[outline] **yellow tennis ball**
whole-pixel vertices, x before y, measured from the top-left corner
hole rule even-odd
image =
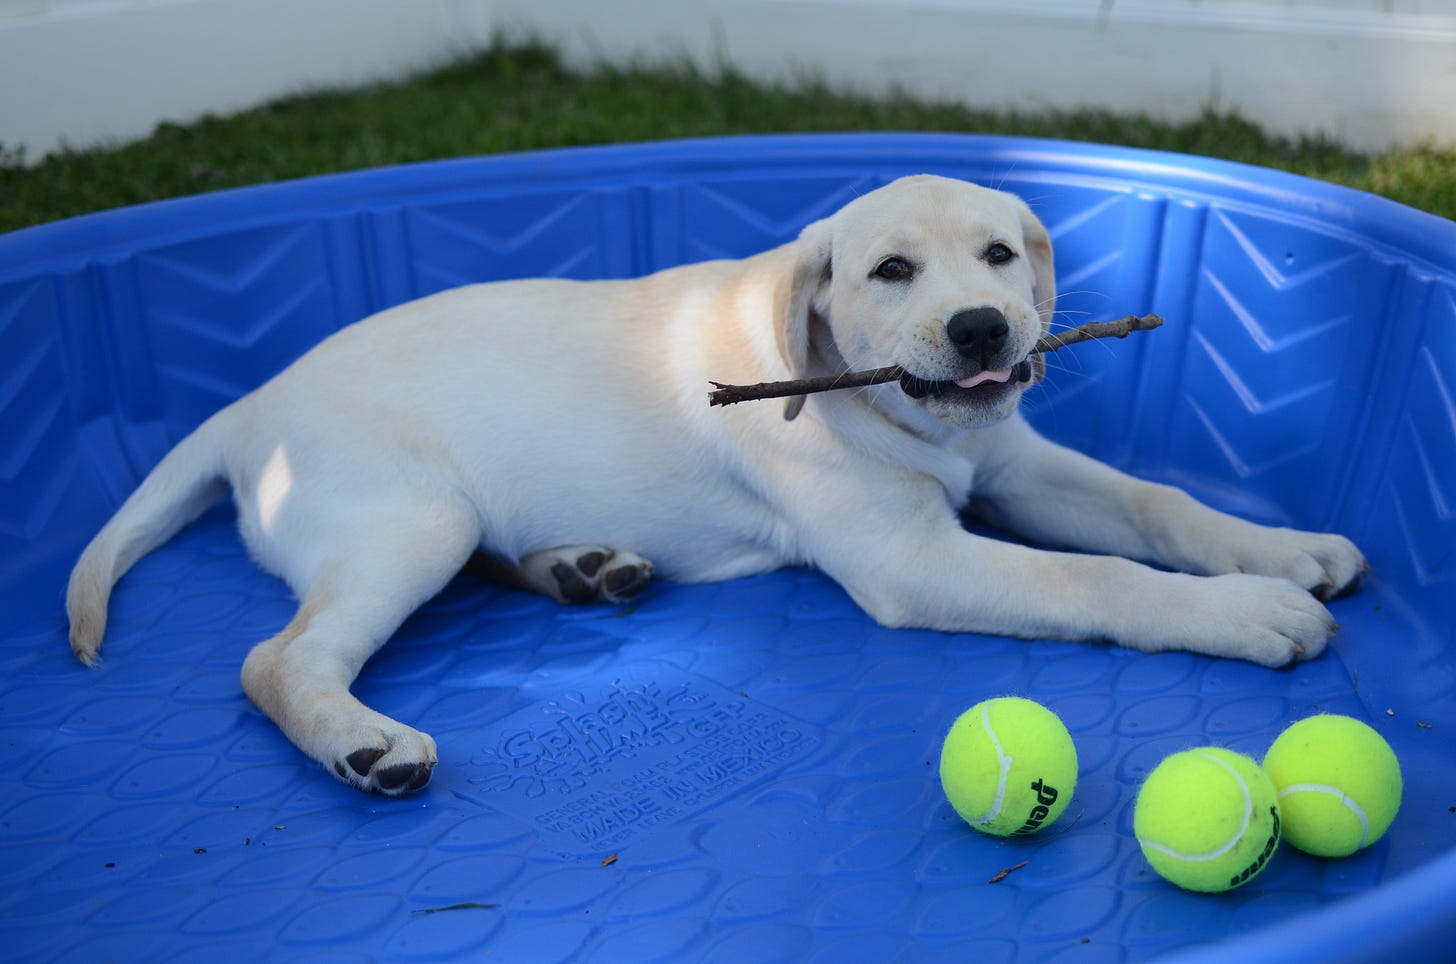
[[[1134,831],[1146,859],[1161,876],[1182,888],[1201,892],[1223,892],[1242,885],[1258,875],[1276,851],[1281,835],[1281,814],[1276,792],[1270,779],[1253,759],[1221,747],[1204,747],[1173,754],[1162,761],[1147,777],[1138,794],[1134,816]]]
[[[1072,739],[1063,723],[1051,710],[1031,700],[1017,697],[998,697],[978,703],[956,719],[945,738],[940,759],[940,776],[945,795],[958,814],[977,830],[1000,836],[1024,836],[1054,822],[1064,812],[1074,793],[1077,776],[1077,755]]]
[[[1277,789],[1287,842],[1301,850],[1320,857],[1344,857],[1378,840],[1390,826],[1400,806],[1403,783],[1398,760],[1387,742],[1373,728],[1349,716],[1317,715],[1292,724],[1275,741],[1264,759],[1264,768]]]

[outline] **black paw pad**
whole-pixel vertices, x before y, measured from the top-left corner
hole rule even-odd
[[[570,603],[579,604],[591,602],[596,598],[597,590],[577,569],[564,562],[555,562],[550,569],[562,598]]]
[[[607,572],[603,581],[605,589],[616,599],[626,599],[634,597],[642,592],[648,584],[649,578],[642,568],[635,566],[624,566]]]
[[[421,788],[429,782],[433,768],[433,764],[400,764],[387,767],[375,774],[379,787],[386,792],[412,792]]]
[[[354,751],[346,757],[346,761],[358,776],[367,776],[375,762],[387,752],[385,749],[375,748],[365,748]],[[343,775],[341,766],[336,768]]]

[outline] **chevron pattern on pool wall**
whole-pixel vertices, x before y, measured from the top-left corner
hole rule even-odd
[[[413,275],[411,298],[470,283],[525,277],[618,278],[636,274],[637,253],[631,244],[636,213],[631,193],[532,191],[516,191],[408,209],[399,215],[397,240],[383,237],[389,225],[387,217],[373,222],[372,235],[382,250],[404,258]],[[404,251],[390,251],[393,240],[403,243]]]
[[[1303,509],[1310,519],[1328,515],[1342,475],[1350,469],[1343,456],[1348,447],[1329,443],[1358,423],[1374,377],[1369,362],[1379,341],[1379,328],[1368,321],[1383,316],[1393,279],[1392,270],[1357,245],[1296,223],[1214,207],[1208,213],[1198,276],[1194,282],[1191,329],[1170,421],[1169,456],[1185,469],[1259,496],[1297,486],[1310,492]]]
[[[741,178],[684,185],[653,191],[649,216],[654,247],[652,270],[705,260],[745,257],[794,240],[808,223],[825,218],[856,197],[879,186],[879,182],[868,175],[843,175],[764,179]]]
[[[67,408],[67,397],[57,388],[66,382],[67,367],[54,285],[47,277],[0,286],[0,358],[6,359],[0,370],[0,504],[7,507],[25,504],[29,512],[0,511],[0,558],[13,558],[50,523],[65,485],[58,485],[38,493],[26,481],[28,476],[39,475],[59,482],[76,469],[76,443]]]
[[[1395,570],[1388,576],[1405,584],[1415,612],[1421,613],[1433,645],[1445,645],[1429,677],[1432,684],[1443,680],[1449,692],[1456,694],[1456,675],[1450,667],[1450,646],[1456,642],[1456,380],[1456,283],[1412,279],[1413,296],[1405,302],[1417,313],[1402,320],[1420,335],[1412,354],[1391,356],[1382,377],[1403,381],[1407,386],[1387,433],[1388,457],[1378,465],[1378,477],[1364,471],[1351,484],[1371,493],[1350,509],[1365,519],[1362,529],[1373,539],[1404,548],[1404,553],[1388,553],[1379,563]]]
[[[166,411],[193,424],[255,387],[343,325],[335,300],[335,254],[318,219],[288,224],[256,227],[141,252],[129,267],[115,270],[113,319],[116,343],[125,346],[125,362],[114,372],[136,417],[149,418]],[[149,386],[137,376],[147,371],[154,381]],[[154,400],[141,397],[147,391],[156,393]]]

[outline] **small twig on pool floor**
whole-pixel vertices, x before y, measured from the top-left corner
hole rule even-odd
[[[1004,879],[1014,872],[1028,866],[1029,860],[1024,860],[1019,863],[1003,869],[988,880],[988,883],[997,883]]]
[[[494,903],[468,902],[439,907],[422,909],[412,911],[416,915],[430,915],[450,911],[477,909],[498,909],[501,905]]]

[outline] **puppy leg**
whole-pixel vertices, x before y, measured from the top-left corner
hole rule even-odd
[[[517,566],[499,559],[480,557],[472,561],[473,567],[484,577],[522,589],[546,595],[563,604],[580,604],[600,602],[618,604],[630,601],[639,595],[651,581],[653,566],[649,561],[631,552],[613,550],[598,546],[570,546],[546,550],[528,555]]]
[[[808,559],[837,581],[867,613],[884,625],[1050,639],[1109,641],[1147,652],[1178,650],[1249,660],[1270,667],[1320,655],[1336,627],[1327,609],[1311,595],[1288,580],[1239,573],[1207,577],[1158,570],[1120,556],[1054,552],[975,535],[964,530],[938,483],[886,467],[882,471],[830,477],[820,489],[833,489],[834,499],[801,498],[795,507]],[[887,490],[896,492],[896,501],[885,500]]]
[[[1319,601],[1287,580],[1240,574],[1206,577],[1160,571],[1121,557],[1050,552],[972,535],[948,519],[943,526],[897,525],[895,532],[820,563],[872,617],[883,624],[1048,639],[1107,641],[1146,652],[1183,651],[1243,659],[1273,667],[1320,655],[1335,630],[1334,620]],[[912,567],[885,561],[913,559]]]
[[[1041,543],[1135,558],[1196,575],[1247,574],[1289,580],[1324,601],[1354,590],[1369,567],[1359,550],[1343,536],[1258,525],[1207,507],[1177,488],[1135,479],[1091,458],[1045,440],[1018,418],[995,428],[998,444],[993,460],[978,481],[974,510],[992,523]]]
[[[336,546],[313,579],[293,620],[280,634],[252,649],[242,669],[243,687],[251,699],[304,752],[346,782],[361,789],[396,795],[417,791],[428,782],[438,757],[432,737],[370,709],[349,693],[350,687],[366,660],[383,645],[410,613],[438,592],[462,566],[479,540],[473,517],[467,510],[443,509],[437,505],[374,519],[361,538]]]

